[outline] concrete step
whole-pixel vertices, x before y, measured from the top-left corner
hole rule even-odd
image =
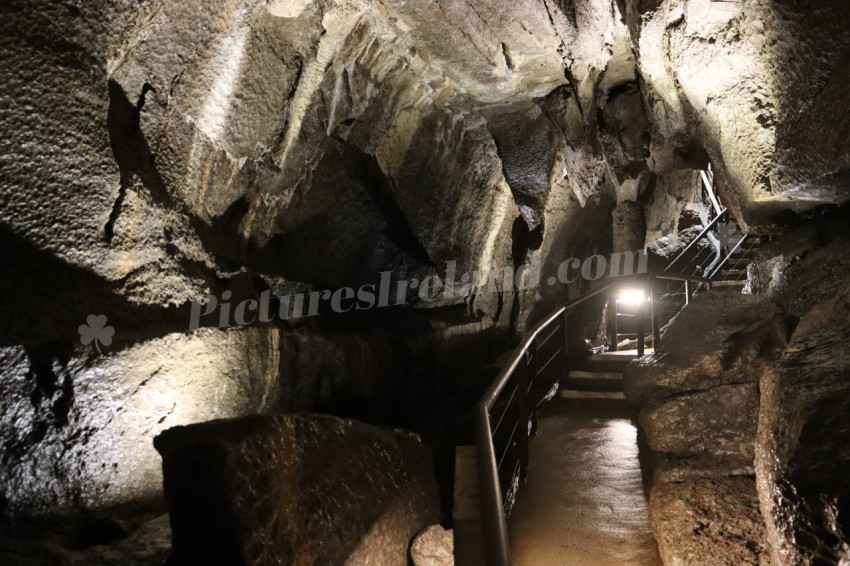
[[[623,376],[622,372],[594,372],[577,370],[569,372],[566,387],[569,390],[592,391],[622,391],[623,385]]]
[[[738,281],[716,281],[712,283],[712,287],[726,287],[739,286],[743,286],[748,282],[745,280],[740,280]]]
[[[560,398],[572,400],[581,399],[599,399],[622,400],[626,400],[624,393],[621,391],[578,391],[565,389],[560,391]]]
[[[740,250],[732,254],[731,257],[733,259],[755,259],[757,255],[758,250],[751,248],[746,250],[740,251]]]
[[[622,373],[624,368],[635,356],[623,356],[611,357],[606,359],[602,358],[598,355],[594,355],[587,358],[576,366],[574,370],[588,372],[605,372]]]

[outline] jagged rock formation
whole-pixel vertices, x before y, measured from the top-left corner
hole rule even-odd
[[[759,413],[759,377],[785,347],[784,313],[768,298],[731,292],[713,291],[698,297],[681,313],[666,332],[658,352],[629,366],[625,372],[627,397],[641,406],[639,422],[653,456],[654,479],[650,495],[650,515],[664,564],[762,564],[769,547],[759,508],[753,469]]]
[[[373,283],[387,270],[397,279],[445,276],[452,260],[458,272],[528,265],[522,288],[538,270],[544,283],[564,259],[638,246],[678,233],[681,213],[692,198],[696,170],[712,162],[725,202],[745,229],[771,231],[803,209],[846,200],[850,115],[842,111],[848,80],[847,4],[836,0],[755,0],[745,3],[702,0],[464,0],[381,2],[372,0],[97,1],[7,0],[0,9],[0,258],[5,270],[0,282],[0,421],[0,503],[7,518],[54,511],[112,515],[115,507],[163,511],[156,464],[148,458],[152,437],[171,425],[280,409],[317,410],[411,427],[451,391],[458,375],[491,360],[551,306],[581,292],[581,285],[519,289],[501,279],[490,293],[467,291],[429,304],[409,292],[410,308],[273,323],[248,330],[219,329],[215,316],[189,334],[190,302],[204,295],[256,301],[263,292],[307,292]],[[115,337],[104,352],[81,343],[78,328],[92,314],[106,315]],[[583,310],[582,331],[598,328],[602,304]]]
[[[331,564],[407,566],[409,546],[415,535],[439,519],[439,502],[428,450],[411,433],[382,429],[330,416],[276,415],[210,422],[169,429],[156,438],[156,447],[163,457],[164,483],[174,536],[170,564],[247,565],[286,564]]]
[[[678,317],[663,336],[662,350],[626,368],[626,394],[641,407],[640,425],[654,457],[650,507],[654,529],[665,564],[837,564],[850,558],[846,520],[850,455],[846,445],[848,300],[846,293],[850,264],[847,259],[846,210],[839,210],[770,242],[750,269],[749,294],[714,290],[697,298]]]
[[[847,286],[850,281],[850,260],[847,256],[848,238],[845,210],[799,228],[766,248],[752,269],[752,287],[779,300],[795,324],[786,355],[766,370],[761,379],[761,405],[755,465],[760,497],[775,564],[841,563],[850,559],[850,536],[846,518],[850,512],[848,478],[850,474],[850,455],[846,442],[848,425],[848,307]]]
[[[689,138],[707,152],[718,171],[721,194],[746,227],[777,220],[775,215],[785,209],[805,209],[822,202],[844,202],[847,198],[847,112],[834,112],[847,90],[848,39],[841,29],[849,14],[847,4],[842,2],[793,0],[760,0],[752,2],[722,2],[707,0],[668,0],[648,2],[628,0],[626,14],[650,113],[654,117],[651,148],[654,169],[662,171],[681,157],[695,157],[683,141]]]

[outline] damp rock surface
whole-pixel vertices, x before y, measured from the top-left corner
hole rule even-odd
[[[759,376],[758,368],[777,355],[785,346],[785,328],[784,311],[776,302],[767,297],[741,294],[738,290],[725,291],[721,288],[703,293],[695,298],[676,318],[662,337],[661,346],[658,351],[627,366],[624,385],[626,396],[636,403],[662,403],[684,393],[694,394],[708,391],[718,386],[732,386],[758,382]]]
[[[765,372],[762,380],[758,448],[755,461],[759,492],[776,563],[789,564],[843,563],[850,560],[850,530],[845,522],[850,510],[850,452],[846,440],[850,431],[850,358],[846,342],[850,334],[850,295],[844,294],[816,307],[802,317],[791,338],[788,353]]]
[[[261,565],[278,563],[323,566],[336,564],[407,566],[409,546],[415,535],[439,519],[439,504],[430,453],[413,434],[402,431],[378,428],[353,421],[326,416],[300,414],[255,416],[168,429],[154,442],[163,459],[164,485],[174,537],[170,565]]]
[[[639,422],[651,454],[652,482],[650,490],[650,518],[664,564],[699,564],[712,565],[765,564],[771,553],[757,490],[753,467],[760,410],[759,382],[763,371],[782,353],[785,343],[785,321],[782,308],[769,298],[713,289],[692,300],[664,334],[659,350],[626,366],[624,387],[627,397],[641,407]]]
[[[754,482],[748,477],[726,477],[724,478],[702,479],[683,483],[661,482],[654,485],[650,499],[650,515],[660,554],[665,565],[744,566],[762,566],[769,564],[764,523],[759,511],[758,498]]]
[[[0,468],[0,489],[7,513],[11,516],[73,514],[83,509],[120,516],[122,506],[162,507],[160,462],[151,442],[158,433],[173,426],[261,412],[274,397],[278,364],[276,356],[278,338],[275,330],[253,328],[236,330],[202,329],[188,335],[174,334],[99,356],[54,344],[0,349],[0,364],[5,378],[0,382],[0,407],[10,422],[0,430],[3,464]]]

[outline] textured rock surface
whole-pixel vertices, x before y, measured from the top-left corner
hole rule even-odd
[[[161,431],[172,426],[259,412],[275,401],[278,365],[276,355],[278,339],[276,330],[251,329],[224,331],[205,329],[189,335],[174,334],[101,356],[52,345],[4,348],[0,354],[4,379],[0,382],[0,404],[7,420],[2,429],[2,462],[0,481],[7,510],[15,514],[54,514],[82,508],[100,512],[136,501],[161,505],[161,467],[151,441]]]
[[[629,365],[624,373],[626,396],[641,406],[639,423],[652,456],[654,479],[650,493],[650,515],[664,564],[766,564],[769,556],[768,540],[761,514],[753,469],[760,404],[759,383],[762,373],[785,347],[785,321],[782,309],[769,298],[742,294],[735,291],[712,290],[695,298],[664,333],[659,351]]]
[[[454,566],[454,548],[453,531],[444,529],[441,525],[432,525],[414,538],[410,551],[414,566]]]
[[[756,420],[754,416],[758,414],[759,399],[757,382],[740,385],[718,385],[706,390],[680,394],[656,407],[647,407],[641,415],[640,424],[646,432],[650,448],[658,452],[691,455],[731,456],[750,461],[754,455],[754,440],[756,432]]]
[[[644,198],[644,211],[646,227],[646,244],[648,245],[660,238],[675,235],[695,225],[701,225],[699,215],[692,212],[695,207],[698,211],[698,191],[701,182],[698,177],[698,173],[689,169],[675,170],[668,174],[659,176],[654,185],[647,188],[647,194]]]
[[[849,494],[850,460],[846,440],[850,427],[848,419],[848,334],[850,330],[850,298],[847,294],[850,266],[847,256],[847,232],[846,215],[839,211],[831,216],[822,217],[765,247],[752,271],[751,288],[773,296],[784,304],[787,311],[800,317],[791,337],[786,355],[765,370],[761,382],[761,402],[758,443],[755,462],[760,498],[775,562],[781,564],[841,563],[850,559],[850,545],[846,518],[850,512]]]
[[[654,117],[651,148],[653,168],[660,172],[672,166],[689,138],[708,151],[717,172],[721,191],[746,226],[764,222],[783,207],[806,208],[817,202],[847,200],[846,172],[848,168],[847,112],[831,113],[847,89],[848,42],[841,23],[848,17],[848,4],[826,0],[762,0],[747,3],[701,0],[627,1],[626,14],[641,76],[645,82],[645,101]]]
[[[163,458],[164,486],[170,509],[174,540],[169,564],[333,564],[407,566],[409,544],[416,534],[439,518],[439,506],[430,452],[411,434],[326,416],[280,415],[218,421],[167,430],[156,438],[156,446]]]
[[[842,563],[850,560],[850,529],[847,524],[850,506],[850,452],[846,440],[850,431],[850,355],[846,341],[850,333],[850,297],[846,294],[815,308],[801,319],[790,341],[789,354],[767,371],[762,380],[761,407],[756,468],[760,496],[770,535],[776,564]]]
[[[694,186],[695,170],[712,163],[725,201],[745,228],[760,230],[789,218],[784,212],[847,199],[850,117],[844,110],[848,77],[847,3],[836,0],[755,0],[745,3],[702,0],[518,0],[371,1],[367,0],[92,1],[7,0],[0,7],[0,192],[0,346],[4,347],[2,418],[4,513],[17,515],[62,509],[84,511],[139,502],[156,484],[144,440],[171,422],[166,399],[189,399],[193,420],[277,408],[321,410],[378,421],[416,420],[452,388],[454,373],[494,357],[487,344],[503,345],[565,300],[582,294],[585,283],[517,291],[510,285],[433,304],[418,302],[397,326],[366,317],[350,322],[283,324],[242,335],[209,331],[186,335],[190,299],[232,291],[234,303],[272,288],[308,290],[369,283],[389,269],[399,278],[445,274],[445,261],[455,260],[459,272],[529,264],[545,283],[563,260],[607,253],[616,245],[631,248],[660,237],[677,238],[677,220]],[[79,347],[78,327],[90,314],[105,314],[116,330],[114,345],[103,356]],[[783,277],[808,278],[791,252],[766,268],[772,294],[784,288]],[[587,303],[574,337],[578,350],[595,332],[604,304]],[[805,294],[784,304],[788,313],[799,317],[815,303]],[[198,366],[207,363],[208,390],[193,386]],[[116,413],[136,386],[144,402]],[[819,276],[808,283],[825,296],[831,292]],[[116,471],[97,473],[92,466],[118,463]],[[614,237],[613,208],[624,214]],[[161,359],[170,379],[149,366]],[[161,398],[144,397],[154,383]]]
[[[661,347],[658,352],[629,365],[626,370],[625,392],[628,398],[639,403],[665,402],[683,393],[707,391],[719,386],[733,386],[759,382],[760,372],[785,346],[785,325],[783,309],[772,300],[763,296],[743,295],[738,292],[719,289],[699,295],[676,319],[662,338]]]
[[[700,479],[684,483],[660,482],[654,485],[650,502],[650,514],[660,553],[665,566],[703,565],[708,566],[763,566],[768,564],[764,523],[759,512],[758,501],[754,483],[750,478],[728,477],[711,479]]]

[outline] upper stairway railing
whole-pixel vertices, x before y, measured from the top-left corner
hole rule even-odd
[[[743,234],[736,234],[738,228],[730,219],[729,211],[721,205],[717,195],[713,171],[710,166],[707,170],[700,172],[700,177],[703,200],[709,203],[709,219],[701,233],[688,244],[665,268],[665,273],[700,277],[714,281],[736,252],[740,250],[750,237]],[[691,298],[702,289],[700,285],[691,286],[687,281],[672,282],[661,292],[662,306],[659,313],[659,324],[662,329],[689,303]]]
[[[659,314],[656,304],[658,280],[684,282],[695,287],[710,289],[711,281],[702,277],[670,273],[650,274],[617,278],[556,310],[535,326],[514,352],[510,360],[475,407],[475,429],[483,534],[487,566],[511,566],[511,561],[506,519],[520,482],[527,472],[529,452],[529,439],[535,431],[538,402],[532,394],[537,384],[551,385],[568,374],[567,325],[569,313],[575,306],[607,291],[642,286],[648,298],[638,312],[638,354],[643,356],[645,345],[645,328],[650,322],[653,345],[657,347],[660,335]]]

